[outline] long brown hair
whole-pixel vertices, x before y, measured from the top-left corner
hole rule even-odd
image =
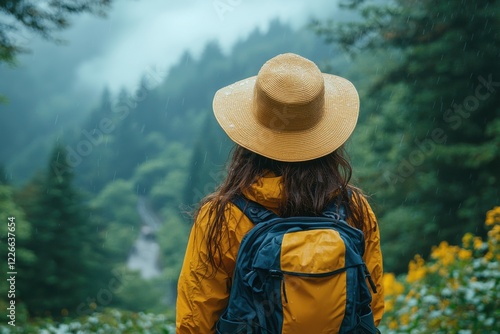
[[[215,192],[204,198],[195,214],[195,218],[199,215],[201,207],[208,203],[208,229],[203,241],[207,243],[208,257],[207,268],[211,268],[211,273],[215,274],[219,268],[223,266],[221,242],[224,228],[227,223],[225,213],[229,203],[244,190],[249,188],[259,177],[271,172],[282,177],[283,187],[282,199],[278,209],[278,215],[282,217],[297,216],[320,216],[328,203],[334,200],[339,204],[345,205],[349,222],[358,229],[365,230],[366,223],[364,219],[370,219],[366,207],[361,199],[361,190],[349,184],[352,173],[352,168],[346,157],[346,153],[343,147],[325,156],[312,160],[301,162],[284,162],[273,160],[252,152],[240,146],[236,145],[227,169],[227,176]]]

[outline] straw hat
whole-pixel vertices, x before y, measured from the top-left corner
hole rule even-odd
[[[265,63],[257,75],[234,83],[217,91],[213,101],[213,110],[218,123],[233,141],[249,150],[274,160],[293,162],[310,160],[329,154],[338,148],[348,139],[355,127],[359,111],[359,98],[356,90],[352,83],[345,79],[334,75],[322,73],[313,62],[296,54],[289,53],[276,56]]]

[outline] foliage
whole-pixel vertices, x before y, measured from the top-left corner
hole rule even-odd
[[[30,238],[33,232],[32,227],[24,212],[14,200],[14,188],[0,183],[0,213],[2,213],[1,219],[5,219],[0,223],[0,257],[2,261],[0,264],[0,269],[3,274],[14,270],[8,270],[7,254],[9,248],[7,244],[8,236],[8,232],[12,232],[15,236],[15,265],[16,271],[23,272],[24,268],[28,267],[36,261],[36,256],[31,250],[27,248],[27,242]],[[7,292],[9,288],[8,284],[0,284],[0,309],[5,310],[8,305],[8,294]],[[27,313],[21,310],[22,306],[16,305],[17,319],[27,317]],[[8,217],[15,217],[15,230],[8,231]],[[17,302],[23,298],[17,293]],[[16,278],[20,279],[21,275]]]
[[[172,208],[168,208],[162,212],[166,219],[158,232],[158,242],[161,247],[161,261],[163,265],[166,279],[175,285],[181,269],[189,233],[189,226],[179,215],[178,211]]]
[[[373,194],[382,233],[385,267],[392,271],[402,272],[407,261],[417,252],[426,255],[432,245],[443,239],[458,244],[460,235],[466,232],[478,231],[481,236],[485,235],[484,229],[477,223],[483,212],[500,200],[498,192],[498,171],[500,167],[499,133],[500,129],[500,96],[498,90],[500,67],[496,45],[500,43],[500,2],[487,0],[475,1],[411,1],[401,0],[386,2],[363,0],[345,0],[346,11],[354,10],[357,18],[350,22],[315,22],[311,26],[329,42],[337,43],[354,55],[350,76],[360,89],[363,116],[353,138],[350,149],[355,161],[354,171],[362,188]]]
[[[163,312],[165,307],[163,299],[165,295],[165,283],[162,277],[151,279],[143,279],[138,272],[131,272],[128,270],[126,279],[116,292],[116,297],[111,305],[118,307],[125,310],[136,312]],[[96,311],[100,311],[97,308]]]
[[[68,27],[70,23],[68,17],[77,13],[91,13],[100,15],[104,15],[105,11],[111,5],[111,0],[82,0],[78,1],[64,0],[58,0],[45,2],[13,0],[15,1],[0,1],[0,14],[2,18],[2,22],[0,22],[0,62],[12,62],[17,53],[27,51],[23,44],[27,34],[33,32],[47,39],[52,39],[55,32]]]
[[[120,334],[124,333],[145,334],[164,334],[175,333],[175,329],[173,323],[173,314],[169,313],[161,314],[144,313],[140,312],[138,313],[113,309],[106,309],[101,313],[97,313],[87,316],[71,319],[67,318],[59,322],[55,322],[50,319],[43,318],[35,319],[20,326],[13,327],[4,325],[0,325],[0,334],[29,334],[33,333],[48,334],[78,334],[83,333],[94,334]]]
[[[183,200],[182,196],[186,182],[187,174],[186,169],[189,163],[191,151],[188,147],[176,142],[162,144],[162,151],[156,156],[144,162],[136,168],[132,179],[139,192],[147,195],[151,200],[154,209],[159,210],[167,206],[177,208]]]
[[[407,333],[417,334],[424,333],[448,334],[499,333],[497,326],[500,320],[500,238],[500,206],[487,212],[486,224],[489,229],[486,240],[467,232],[463,237],[461,246],[451,246],[445,240],[432,249],[429,261],[425,262],[419,254],[410,262],[407,276],[397,280],[392,273],[384,274],[384,284],[386,299],[386,310],[381,331],[388,334]]]
[[[98,226],[94,225],[90,219],[88,210],[83,202],[83,198],[73,185],[73,176],[71,168],[66,164],[66,151],[57,144],[53,151],[49,162],[47,171],[38,178],[29,197],[21,199],[27,218],[31,222],[34,232],[25,247],[36,255],[36,260],[24,269],[19,282],[19,292],[31,315],[45,315],[50,314],[56,317],[63,315],[73,314],[78,305],[87,297],[94,293],[95,286],[104,286],[109,279],[110,274],[106,262],[106,253],[102,247],[102,236]]]
[[[211,115],[207,115],[197,141],[194,147],[188,173],[189,177],[184,187],[183,202],[186,209],[190,206],[196,205],[208,194],[214,191],[220,183],[225,175],[224,167],[225,163],[228,158],[228,153],[233,144],[221,130],[215,120]],[[217,142],[217,145],[212,144]]]
[[[126,261],[128,255],[135,239],[139,233],[141,221],[137,211],[137,205],[138,197],[131,182],[123,180],[115,180],[114,182],[110,182],[98,195],[91,199],[89,206],[93,213],[92,218],[95,224],[103,227],[104,233],[103,247],[108,251],[108,259],[113,263],[120,263]]]

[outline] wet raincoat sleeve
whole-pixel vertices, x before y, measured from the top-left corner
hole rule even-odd
[[[374,315],[375,325],[378,326],[382,318],[384,311],[384,298],[383,275],[383,263],[380,242],[380,232],[376,218],[370,206],[364,197],[362,199],[367,210],[367,214],[371,217],[365,221],[370,222],[370,226],[366,226],[365,237],[365,252],[363,258],[375,284],[377,289],[377,293],[372,293],[372,299],[371,308]]]
[[[237,252],[237,248],[228,246],[237,244],[241,236],[234,235],[239,231],[224,231],[221,240],[224,267],[219,269],[214,275],[210,275],[211,271],[206,271],[207,250],[205,240],[205,234],[208,222],[207,208],[202,208],[191,231],[185,256],[178,283],[178,288],[176,308],[176,334],[195,334],[206,334],[215,333],[215,324],[226,307],[228,302],[232,275]],[[235,219],[233,214],[230,219]]]

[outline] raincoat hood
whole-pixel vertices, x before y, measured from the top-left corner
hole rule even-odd
[[[276,176],[272,173],[268,173],[263,177],[260,178],[255,182],[247,189],[243,190],[243,195],[249,199],[258,203],[270,209],[275,211],[278,209],[282,199],[282,192],[283,188],[282,183],[282,176]]]

